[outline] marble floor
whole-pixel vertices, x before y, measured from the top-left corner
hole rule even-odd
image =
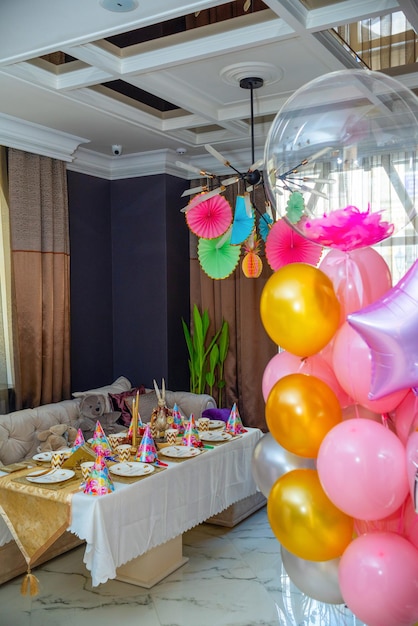
[[[280,547],[270,528],[265,507],[232,529],[208,524],[199,525],[183,535],[183,553],[190,559],[187,563],[150,590],[113,580],[92,588],[89,575],[83,563],[84,545],[37,568],[35,573],[40,582],[40,594],[33,598],[20,595],[21,576],[0,587],[0,626],[362,626],[343,605],[330,605],[315,601],[300,593],[288,579],[281,564]]]

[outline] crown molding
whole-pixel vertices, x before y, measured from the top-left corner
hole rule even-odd
[[[188,180],[196,178],[196,174],[189,172],[177,164],[179,161],[207,171],[212,171],[220,176],[231,173],[231,169],[224,166],[205,151],[200,155],[189,158],[183,158],[174,151],[169,149],[159,150],[120,156],[110,156],[97,153],[80,146],[89,140],[48,128],[43,126],[28,122],[0,113],[0,145],[19,149],[25,151],[66,161],[68,170],[110,180],[123,179],[161,174],[167,174]],[[246,171],[251,163],[250,148],[247,152],[241,149],[223,154],[239,171]],[[256,155],[257,160],[263,155],[260,150]]]
[[[89,140],[45,127],[0,113],[0,145],[18,149],[28,152],[50,157],[69,162],[73,159],[73,154],[81,144],[90,142]]]
[[[188,173],[175,164],[179,159],[178,154],[172,150],[166,149],[128,155],[114,156],[108,156],[93,152],[86,149],[79,148],[73,161],[66,166],[68,170],[110,180],[116,180],[154,175],[159,174],[169,174],[181,178],[188,179]]]
[[[169,174],[187,180],[197,178],[198,174],[190,172],[179,166],[177,162],[182,162],[203,170],[212,172],[220,176],[231,174],[231,169],[221,164],[206,152],[192,158],[184,158],[172,150],[166,149],[128,155],[114,156],[108,156],[93,152],[83,148],[79,148],[73,160],[67,164],[67,170],[110,180],[115,180],[163,174]],[[245,172],[251,164],[250,148],[248,151],[238,150],[223,154],[239,171]],[[264,151],[260,150],[255,153],[255,160],[262,158]]]

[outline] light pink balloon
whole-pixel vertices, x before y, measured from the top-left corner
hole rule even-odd
[[[322,260],[319,267],[331,280],[341,305],[341,324],[345,321],[348,314],[358,310],[374,302],[389,290],[393,286],[389,267],[381,255],[371,247],[366,247],[348,252],[344,252],[333,248]]]
[[[386,413],[383,414],[379,413],[375,413],[371,411],[367,408],[361,405],[357,404],[353,404],[344,408],[342,412],[342,419],[344,420],[358,418],[364,419],[368,419],[372,420],[389,428],[393,432],[397,435],[393,419]]]
[[[418,431],[414,431],[408,438],[406,446],[406,452],[407,472],[410,491],[411,498],[415,505],[416,509],[418,509]]]
[[[267,401],[268,396],[272,388],[277,381],[287,375],[298,373],[317,377],[328,385],[337,397],[339,402],[342,407],[352,402],[346,393],[339,384],[332,369],[319,354],[313,355],[307,358],[303,359],[288,352],[284,351],[275,355],[268,363],[264,371],[262,381],[262,389],[264,400]]]
[[[393,416],[395,424],[396,432],[401,440],[405,445],[411,432],[414,423],[418,421],[418,398],[411,388],[407,393],[401,403],[397,406],[393,412]]]
[[[369,626],[412,626],[418,619],[418,550],[406,539],[394,533],[380,532],[362,535],[351,542],[342,555],[339,566],[339,584],[344,601],[355,616]]]
[[[384,426],[368,419],[352,419],[341,422],[331,429],[324,438],[319,449],[317,460],[317,470],[322,487],[329,498],[339,509],[354,518],[362,520],[378,520],[395,513],[405,500],[409,491],[406,465],[405,448],[397,436]]]
[[[339,383],[346,393],[353,398],[355,402],[375,413],[386,413],[394,410],[408,393],[408,389],[400,390],[376,400],[369,400],[368,396],[371,384],[372,360],[370,349],[367,344],[362,338],[346,321],[337,331],[334,337],[333,356],[332,360],[334,373]]]

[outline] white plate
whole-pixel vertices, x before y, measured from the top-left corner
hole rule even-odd
[[[45,474],[40,473],[44,470],[40,470],[31,473],[26,476],[26,479],[31,482],[38,483],[56,483],[65,481],[73,477],[76,473],[72,470],[59,468],[49,472]]]
[[[209,427],[211,430],[214,429],[225,428],[226,425],[224,421],[220,420],[210,420]]]
[[[140,462],[134,461],[136,462],[121,462],[113,465],[109,467],[109,471],[115,475],[126,476],[140,476],[149,474],[154,471],[154,467],[147,463]]]
[[[201,450],[197,448],[186,446],[179,446],[175,445],[173,446],[169,446],[161,449],[160,453],[167,457],[178,458],[187,458],[196,456],[200,454]]]
[[[213,431],[204,432],[200,431],[199,436],[202,441],[214,442],[221,441],[226,441],[231,439],[232,435],[222,430],[215,430]]]
[[[50,462],[52,460],[52,456],[54,452],[66,452],[70,457],[71,449],[69,448],[63,448],[63,449],[55,451],[48,451],[40,453],[37,454],[32,457],[34,461]]]
[[[52,451],[47,451],[49,452],[45,452],[39,453],[33,456],[33,460],[37,461],[50,462],[52,458]]]

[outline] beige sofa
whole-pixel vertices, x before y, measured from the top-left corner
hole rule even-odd
[[[109,393],[118,394],[131,389],[131,383],[127,378],[122,376],[107,386],[82,392],[75,392],[73,399],[14,412],[6,415],[0,415],[0,466],[31,459],[37,453],[40,443],[37,437],[37,433],[48,429],[53,425],[60,423],[74,424],[79,417],[79,407],[83,396],[92,393],[103,395],[107,398]],[[205,409],[217,407],[215,401],[210,395],[166,391],[166,397],[167,405],[172,408],[175,402],[183,415],[189,416],[192,412],[197,420]],[[0,547],[0,584],[25,572],[26,566],[24,559],[13,540]],[[37,565],[73,548],[82,543],[75,535],[67,532],[56,541],[37,563]],[[148,422],[153,408],[157,404],[155,392],[150,391],[141,397],[140,409],[141,417],[144,422]],[[0,525],[5,523],[0,517]],[[112,410],[109,404],[107,410]]]

